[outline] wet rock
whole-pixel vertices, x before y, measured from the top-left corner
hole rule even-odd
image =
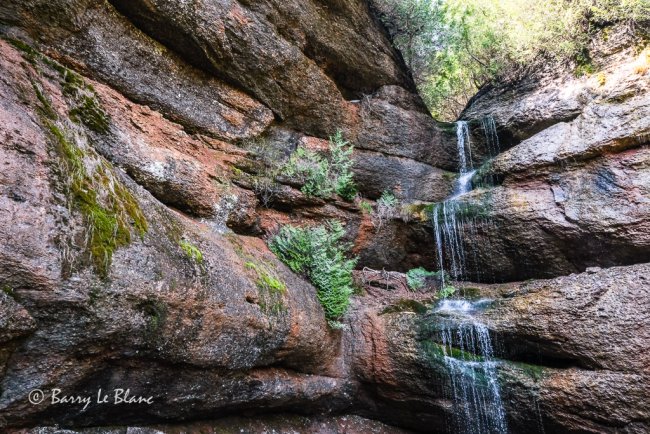
[[[491,286],[463,284],[466,289],[473,286],[477,297],[491,297],[494,301],[475,313],[470,320],[487,326],[495,344],[499,386],[510,432],[605,433],[623,432],[642,433],[650,427],[650,414],[643,398],[650,389],[649,361],[643,350],[650,339],[647,332],[650,319],[647,314],[648,287],[647,283],[648,263],[541,281]],[[352,318],[353,328],[350,338],[355,370],[361,381],[360,398],[364,404],[361,414],[376,414],[382,420],[408,427],[437,426],[444,432],[453,432],[452,420],[454,396],[450,372],[435,344],[441,342],[440,326],[450,318],[430,309],[424,314],[412,309],[386,309],[386,305],[395,304],[402,297],[420,297],[415,293],[407,293],[397,284],[383,290],[371,282],[367,296],[356,302]]]
[[[588,267],[598,266],[605,267],[650,261],[650,196],[649,147],[644,147],[608,155],[586,162],[554,169],[531,180],[506,182],[500,186],[477,190],[460,199],[465,231],[462,238],[466,254],[466,272],[474,279],[516,280],[534,277],[549,277],[583,271]]]

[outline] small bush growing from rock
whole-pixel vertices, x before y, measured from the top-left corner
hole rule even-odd
[[[308,278],[316,288],[318,298],[324,308],[326,317],[332,326],[337,327],[337,321],[346,313],[350,303],[350,298],[354,291],[352,272],[356,264],[356,258],[348,259],[348,253],[350,246],[342,241],[345,231],[340,222],[332,221],[325,225],[311,228],[299,228],[288,225],[282,227],[278,234],[270,241],[270,248],[281,260],[295,272],[302,274]]]
[[[355,197],[357,193],[357,188],[354,182],[352,169],[353,163],[352,158],[353,146],[343,139],[340,129],[335,135],[330,138],[330,159],[331,175],[334,179],[336,193],[344,199],[351,202]]]
[[[369,202],[364,200],[360,200],[358,204],[359,209],[360,209],[363,214],[372,214],[373,210],[372,204]]]
[[[327,198],[334,193],[351,202],[357,194],[357,188],[354,182],[352,168],[353,162],[351,158],[353,146],[343,139],[342,133],[338,131],[334,136],[330,137],[329,150],[329,155],[325,157],[314,151],[300,147],[293,153],[289,161],[284,167],[282,172],[285,176],[298,178],[303,184],[301,191],[306,195]]]
[[[457,290],[454,286],[448,285],[440,289],[438,294],[440,298],[447,298],[453,295]]]
[[[432,272],[428,271],[422,267],[420,267],[413,269],[409,270],[406,274],[407,283],[408,287],[412,290],[417,290],[421,289],[425,287],[427,282],[426,282],[428,278],[436,277],[440,276],[438,272]]]
[[[376,228],[380,229],[384,222],[392,218],[400,216],[400,202],[393,192],[387,190],[382,193],[381,197],[377,200],[375,213],[373,215],[373,223]]]

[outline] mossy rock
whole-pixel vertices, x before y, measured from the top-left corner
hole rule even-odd
[[[61,127],[47,120],[45,124],[54,139],[55,147],[61,158],[62,172],[68,196],[74,208],[82,214],[89,234],[87,247],[96,271],[102,278],[107,276],[113,253],[117,248],[128,245],[131,241],[131,225],[142,238],[148,229],[148,224],[136,199],[117,178],[108,164],[90,149],[83,150],[70,139]],[[86,168],[85,159],[92,160],[94,164],[88,166],[94,167],[91,174]]]
[[[416,300],[408,299],[401,299],[395,303],[383,309],[380,314],[381,315],[389,314],[393,313],[412,312],[418,314],[425,314],[429,308],[424,304]]]

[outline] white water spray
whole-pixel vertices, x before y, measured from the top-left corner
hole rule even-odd
[[[497,374],[497,362],[494,358],[493,349],[487,326],[475,320],[473,314],[490,300],[481,300],[474,302],[463,300],[443,300],[434,312],[442,317],[440,335],[442,346],[444,363],[449,373],[451,384],[451,397],[454,402],[454,432],[466,434],[504,434],[508,432]]]

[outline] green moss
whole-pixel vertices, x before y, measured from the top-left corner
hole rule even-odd
[[[392,313],[411,312],[418,314],[422,314],[427,313],[428,309],[426,305],[416,300],[408,299],[402,299],[397,302],[387,307],[381,311],[380,315],[388,314]]]
[[[546,374],[545,367],[538,365],[530,364],[528,363],[508,361],[506,362],[519,370],[528,377],[532,379],[537,382],[543,379]]]
[[[575,76],[579,78],[588,75],[590,75],[596,72],[596,66],[595,66],[588,50],[584,48],[577,54],[575,59],[576,63],[576,67],[574,71]]]
[[[99,133],[106,133],[109,129],[109,118],[94,98],[87,96],[83,96],[81,104],[69,111],[70,119],[76,122],[80,121],[86,126],[92,130]]]
[[[455,137],[457,130],[457,124],[454,122],[438,122],[437,125],[440,129],[441,130],[448,134],[452,135]]]
[[[35,93],[41,105],[38,108],[41,115],[48,119],[53,120],[57,120],[58,116],[52,105],[50,100],[45,95],[37,84],[33,80],[31,83]]]
[[[286,292],[287,288],[284,282],[274,275],[268,264],[263,264],[250,261],[245,263],[245,267],[256,274],[255,282],[258,289],[260,309],[265,313],[277,315],[287,311],[283,300],[283,296]]]
[[[421,222],[429,221],[433,209],[435,204],[425,203],[410,203],[402,206],[402,213],[408,216]]]
[[[442,176],[445,180],[450,181],[454,181],[458,179],[459,175],[458,173],[453,172],[443,171],[442,174]]]
[[[203,255],[199,248],[194,245],[190,242],[186,240],[179,240],[178,244],[185,253],[187,257],[200,264],[203,262]]]
[[[63,173],[67,181],[67,192],[75,208],[83,215],[89,234],[87,246],[96,272],[103,277],[107,276],[113,253],[119,247],[129,244],[131,240],[129,218],[133,223],[141,237],[147,230],[147,222],[135,198],[115,177],[106,164],[102,160],[90,174],[83,163],[86,158],[96,159],[100,157],[87,155],[68,138],[62,129],[52,122],[46,121],[46,125],[55,140],[56,148],[61,157]]]
[[[455,347],[443,346],[445,345],[429,340],[421,341],[421,345],[427,356],[427,359],[438,362],[443,360],[445,356],[460,360],[481,362],[485,359],[482,356],[459,349]]]
[[[13,298],[15,298],[15,293],[13,289],[13,288],[8,285],[5,285],[2,287],[2,291],[10,297]]]
[[[147,332],[150,334],[156,332],[163,324],[167,316],[167,306],[162,302],[158,300],[146,300],[139,305],[139,309],[143,312],[147,323]]]
[[[486,204],[488,200],[484,200],[479,203],[469,202],[458,202],[448,203],[446,210],[447,214],[453,213],[454,216],[457,222],[461,223],[475,219],[488,219],[490,216],[490,207]],[[444,221],[444,215],[445,209],[437,204],[430,204],[425,207],[432,219],[433,217],[433,213],[437,211],[439,221]]]
[[[23,53],[23,57],[31,63],[35,63],[38,58],[40,57],[40,53],[32,47],[26,43],[20,40],[6,37],[7,38],[3,38],[13,46],[19,50]]]
[[[54,60],[41,54],[30,46],[19,40],[9,39],[12,44],[23,52],[34,65],[40,61],[58,73],[61,78],[61,84],[64,95],[72,99],[77,104],[69,113],[71,120],[82,123],[94,132],[105,133],[109,130],[110,118],[102,108],[98,100],[97,94],[92,86],[86,83],[82,77]],[[32,82],[33,87],[40,102],[43,115],[49,119],[56,120],[58,117],[49,100],[43,93],[36,83]]]
[[[463,287],[458,290],[463,298],[466,299],[475,299],[481,296],[480,292],[481,292],[479,288],[471,287]]]

